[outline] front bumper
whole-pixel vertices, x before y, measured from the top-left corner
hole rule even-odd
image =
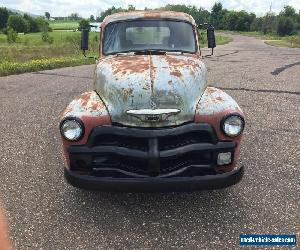
[[[66,169],[65,170],[65,177],[70,184],[76,187],[88,189],[95,189],[104,191],[125,192],[152,192],[183,191],[204,190],[225,188],[238,183],[242,179],[244,172],[244,167],[242,166],[241,168],[225,173],[213,175],[209,175],[193,177],[185,177],[163,178],[156,177],[136,178],[119,178],[117,179],[105,177],[97,177],[78,174]]]

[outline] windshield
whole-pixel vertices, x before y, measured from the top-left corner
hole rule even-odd
[[[126,52],[151,51],[177,51],[181,52],[194,53],[197,51],[194,31],[192,25],[186,22],[181,21],[163,20],[133,20],[135,21],[117,22],[109,24],[105,29],[103,45],[103,54],[107,55],[110,54]]]

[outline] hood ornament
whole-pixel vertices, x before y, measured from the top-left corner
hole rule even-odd
[[[181,111],[178,109],[142,109],[138,110],[130,110],[126,111],[126,114],[133,116],[145,122],[158,122],[165,121],[169,116],[178,114]]]

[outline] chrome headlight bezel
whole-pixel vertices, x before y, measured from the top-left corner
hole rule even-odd
[[[66,117],[60,122],[60,126],[59,126],[62,137],[68,141],[73,142],[79,141],[83,136],[85,132],[85,129],[84,124],[79,118],[75,117]],[[75,136],[77,137],[73,139],[68,138],[65,134],[63,130],[64,128],[64,124],[65,126],[67,122],[72,122],[78,126],[81,130],[79,135]]]
[[[223,118],[220,125],[221,125],[221,129],[224,134],[225,135],[229,137],[235,137],[239,136],[243,132],[245,125],[245,121],[243,117],[238,113],[232,113],[230,114],[229,114],[224,117]],[[235,134],[228,133],[228,131],[226,131],[225,124],[226,126],[226,121],[233,118],[236,118],[240,120],[241,128],[239,132]]]

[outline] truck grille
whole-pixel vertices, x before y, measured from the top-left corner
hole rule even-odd
[[[138,176],[142,177],[151,176],[155,176],[168,177],[180,174],[180,176],[199,176],[214,172],[214,167],[216,164],[216,152],[234,150],[235,142],[219,142],[213,128],[208,124],[197,124],[194,123],[172,128],[152,129],[133,128],[113,126],[104,126],[95,128],[90,135],[87,145],[83,146],[72,146],[69,148],[71,168],[73,170],[87,172],[88,174],[111,177]]]

